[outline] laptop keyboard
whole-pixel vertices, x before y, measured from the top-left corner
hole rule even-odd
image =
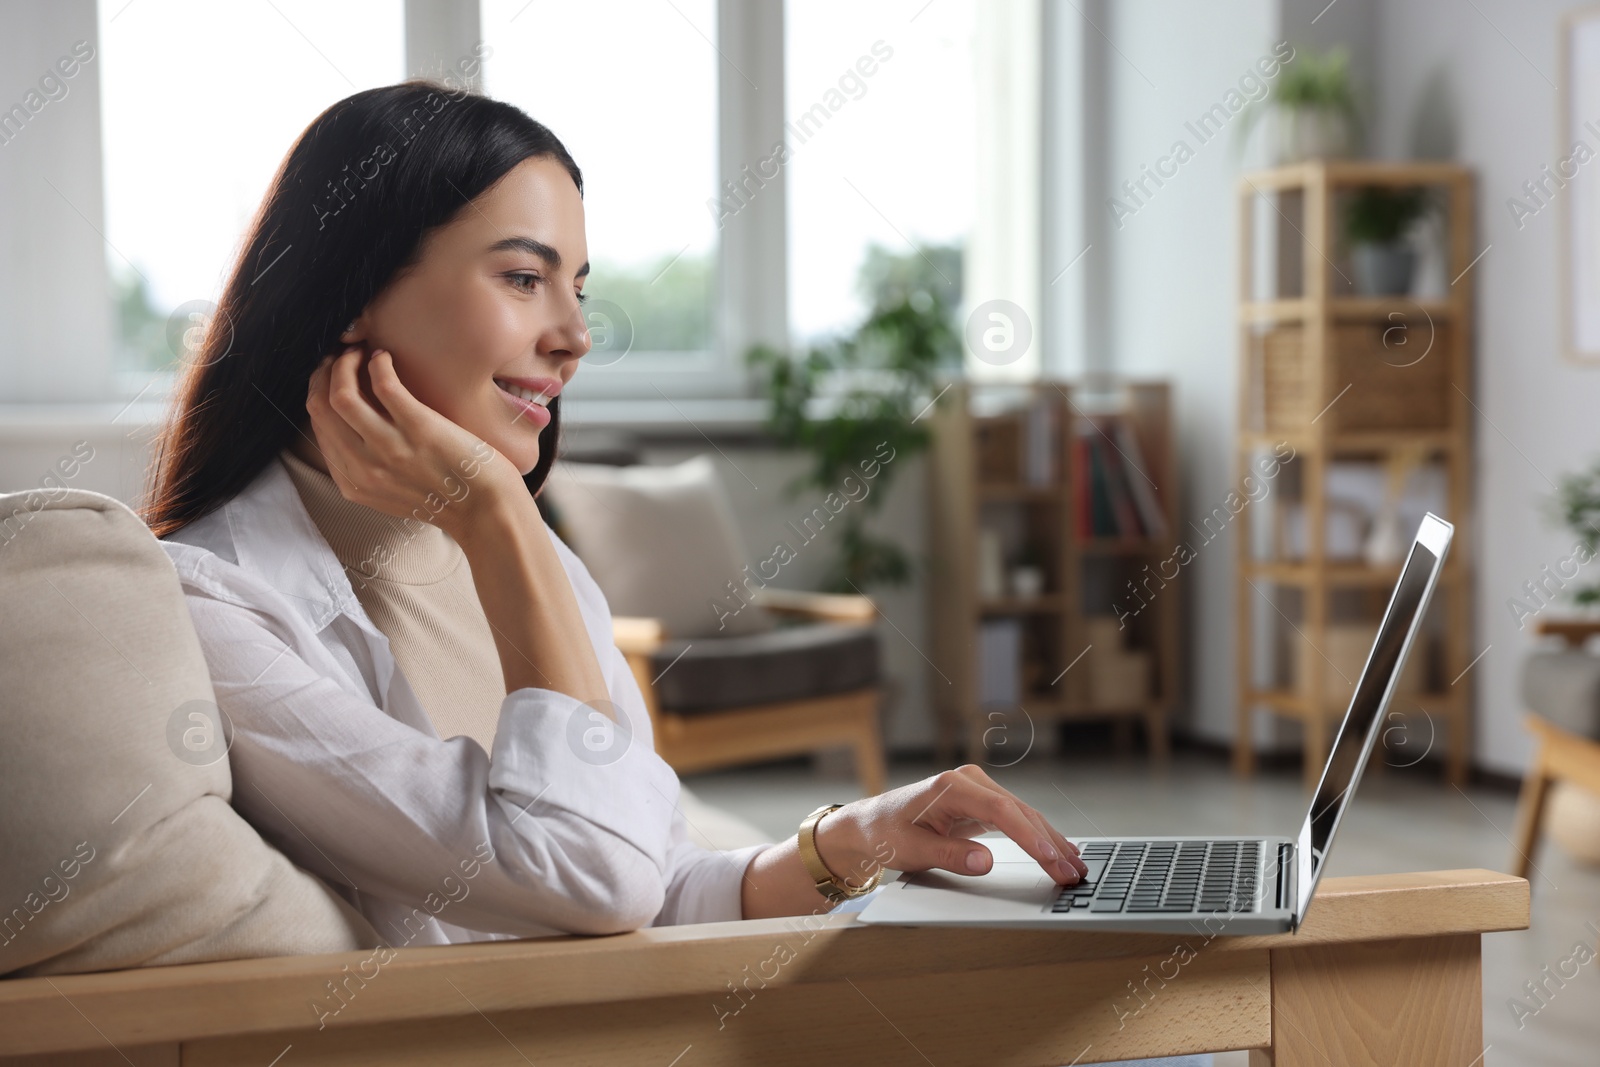
[[[1051,912],[1128,913],[1252,912],[1258,910],[1257,881],[1261,843],[1257,841],[1125,841],[1085,843],[1080,856],[1090,870],[1080,884],[1062,887]]]

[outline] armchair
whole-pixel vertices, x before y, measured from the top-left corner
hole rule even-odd
[[[731,503],[711,461],[703,456],[670,467],[646,466],[627,450],[562,456],[540,496],[552,525],[581,557],[604,592],[613,613],[615,641],[633,669],[650,715],[658,753],[681,774],[844,746],[852,748],[863,790],[869,796],[884,791],[886,774],[879,720],[881,673],[875,606],[867,597],[784,591],[747,578],[746,552]]]
[[[867,597],[766,589],[757,592],[755,603],[773,613],[801,620],[803,624],[748,636],[673,640],[659,618],[614,617],[614,636],[636,677],[651,717],[657,752],[680,773],[690,773],[762,759],[846,745],[852,748],[864,794],[875,795],[885,789],[886,767],[879,727],[878,648],[875,634],[868,628],[878,612]]]

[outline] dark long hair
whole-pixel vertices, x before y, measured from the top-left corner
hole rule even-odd
[[[342,332],[396,275],[413,263],[429,230],[448,222],[471,201],[528,157],[550,157],[563,164],[582,193],[581,173],[560,141],[545,127],[512,105],[426,81],[414,80],[353,94],[328,108],[311,123],[288,152],[251,224],[199,350],[178,373],[171,416],[157,437],[143,516],[156,537],[166,536],[224,504],[248,485],[309,422],[304,405],[310,375],[323,356],[340,350]],[[559,397],[550,402],[551,421],[540,434],[540,459],[523,480],[536,496],[556,456],[560,431]]]

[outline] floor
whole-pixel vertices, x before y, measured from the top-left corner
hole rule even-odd
[[[1537,857],[1530,930],[1487,935],[1484,942],[1484,1067],[1592,1067],[1600,1058],[1600,963],[1591,955],[1600,939],[1600,869],[1575,865],[1554,845],[1546,844]],[[1296,833],[1307,802],[1296,771],[1263,771],[1248,783],[1235,778],[1215,755],[1179,752],[1166,773],[1154,777],[1142,756],[1117,757],[1099,751],[1071,756],[1034,755],[1006,769],[986,768],[997,781],[1045,814],[1064,834],[1215,833]],[[1328,873],[1338,875],[1475,867],[1507,870],[1516,797],[1496,788],[1451,788],[1429,766],[1368,773],[1336,841]],[[703,801],[734,811],[775,837],[792,834],[801,816],[821,803],[848,801],[860,795],[853,779],[797,761],[684,778]],[[1552,973],[1581,946],[1579,974],[1539,1004],[1523,988],[1549,966]],[[890,788],[913,783],[940,770],[931,763],[901,760],[890,765]],[[1217,1053],[1213,1067],[1246,1067],[1246,1053]]]

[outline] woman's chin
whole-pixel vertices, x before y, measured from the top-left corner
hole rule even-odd
[[[530,448],[523,447],[504,453],[514,463],[521,475],[526,476],[533,471],[539,462],[540,454],[537,442]]]

